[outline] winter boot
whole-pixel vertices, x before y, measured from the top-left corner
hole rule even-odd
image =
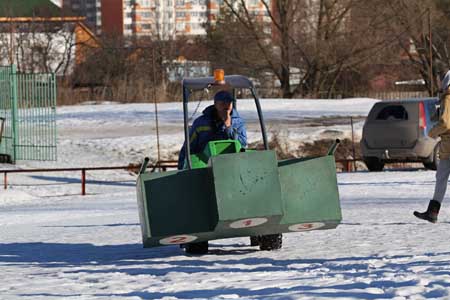
[[[436,223],[437,221],[438,215],[440,208],[441,204],[438,201],[434,200],[430,200],[428,207],[426,211],[422,213],[420,212],[414,211],[414,216],[421,219],[428,221],[432,223]]]

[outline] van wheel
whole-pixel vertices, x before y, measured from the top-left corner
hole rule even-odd
[[[375,157],[364,157],[363,159],[369,171],[382,171],[384,167],[385,163],[381,160]]]
[[[425,161],[423,164],[426,169],[432,170],[436,170],[440,160],[439,149],[439,142],[435,147],[432,154],[430,156],[430,160]]]

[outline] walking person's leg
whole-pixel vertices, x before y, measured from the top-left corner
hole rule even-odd
[[[443,201],[447,188],[447,184],[450,173],[450,159],[444,159],[439,162],[436,174],[436,178],[434,194],[432,200],[430,200],[427,210],[423,213],[415,211],[414,214],[418,218],[426,220],[432,223],[436,223],[442,201]]]
[[[450,159],[443,159],[445,160],[441,160],[438,166],[436,174],[436,180],[434,194],[432,199],[440,203],[441,204],[444,198],[447,188],[448,179],[450,174]]]

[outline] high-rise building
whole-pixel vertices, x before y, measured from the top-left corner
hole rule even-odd
[[[125,23],[124,21],[125,29],[124,34],[127,36],[156,36],[165,39],[173,37],[175,25],[174,24],[175,13],[174,0],[125,0],[125,5],[124,9],[125,17]]]
[[[91,30],[97,34],[101,34],[102,30],[102,21],[101,0],[59,0],[61,5],[64,9],[68,9],[72,11],[77,15],[86,17],[85,23]]]
[[[176,0],[175,4],[176,10],[175,29],[176,35],[202,35],[206,34],[204,27],[204,24],[210,22],[214,22],[219,12],[219,1],[215,0]]]
[[[220,6],[223,5],[223,0],[63,0],[63,6],[82,16],[85,16],[87,24],[98,34],[117,34],[130,37],[155,36],[161,39],[175,38],[177,36],[191,36],[206,35],[204,24],[211,22],[215,22],[220,11]],[[250,12],[256,16],[266,17],[264,6],[258,0],[246,0]]]

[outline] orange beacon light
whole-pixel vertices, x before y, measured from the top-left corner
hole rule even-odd
[[[216,84],[225,84],[224,74],[224,70],[222,69],[215,69],[214,72],[214,79]]]

